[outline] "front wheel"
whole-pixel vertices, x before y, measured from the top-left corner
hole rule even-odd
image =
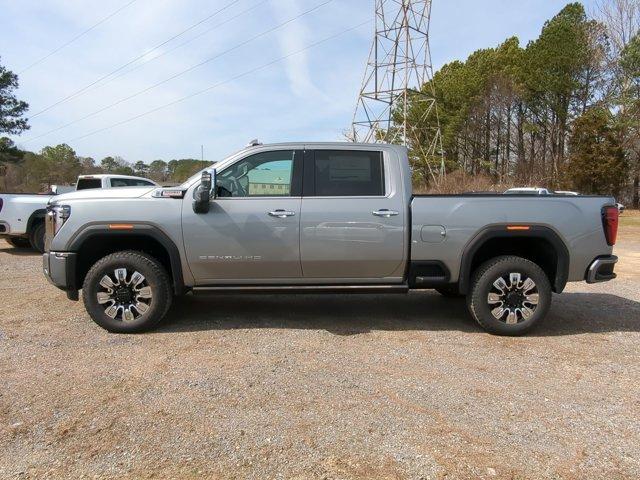
[[[495,334],[513,336],[524,334],[544,319],[550,307],[552,296],[551,286],[546,274],[538,265],[524,258],[512,256],[502,256],[487,261],[475,272],[471,285],[471,290],[467,297],[468,308],[473,318],[487,331]]]
[[[172,303],[172,291],[170,279],[164,267],[154,258],[142,252],[130,251],[123,251],[108,255],[94,264],[86,275],[82,290],[83,299],[87,312],[96,323],[108,331],[118,333],[133,333],[152,329],[164,316]]]

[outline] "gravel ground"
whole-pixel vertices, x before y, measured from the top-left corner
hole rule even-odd
[[[0,478],[311,478],[336,479],[519,478],[640,478],[640,216],[630,216],[615,252],[621,257],[618,280],[600,285],[573,284],[564,295],[556,296],[547,322],[534,333],[522,338],[500,338],[483,333],[466,316],[464,301],[446,299],[429,292],[400,296],[253,296],[179,299],[160,329],[145,335],[110,335],[92,323],[82,308],[44,281],[38,256],[0,243]]]

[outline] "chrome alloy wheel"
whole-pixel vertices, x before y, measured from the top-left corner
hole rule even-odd
[[[100,281],[99,285],[103,290],[97,292],[97,299],[99,304],[105,306],[105,314],[113,319],[118,319],[125,322],[129,322],[135,320],[149,310],[153,296],[151,288],[142,274],[137,271],[130,275],[126,268],[119,268],[114,270],[113,276],[108,275],[104,275]]]
[[[539,295],[537,287],[534,281],[528,277],[524,277],[519,273],[510,273],[496,279],[493,283],[487,297],[487,301],[491,309],[491,313],[493,317],[508,324],[517,324],[532,317],[538,307],[539,299]]]

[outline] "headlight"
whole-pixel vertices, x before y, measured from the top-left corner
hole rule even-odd
[[[70,216],[71,212],[71,207],[67,205],[50,205],[47,207],[46,224],[46,234],[51,237],[55,236]]]

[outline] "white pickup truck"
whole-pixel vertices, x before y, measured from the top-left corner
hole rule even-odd
[[[4,237],[11,245],[17,248],[25,248],[32,247],[41,253],[44,252],[44,217],[46,213],[46,207],[50,199],[57,194],[69,192],[69,190],[55,190],[51,193],[37,194],[0,194],[0,238]],[[158,186],[154,181],[145,178],[132,176],[109,174],[99,174],[95,175],[83,175],[79,176],[74,190],[101,189],[124,187],[147,187]]]

